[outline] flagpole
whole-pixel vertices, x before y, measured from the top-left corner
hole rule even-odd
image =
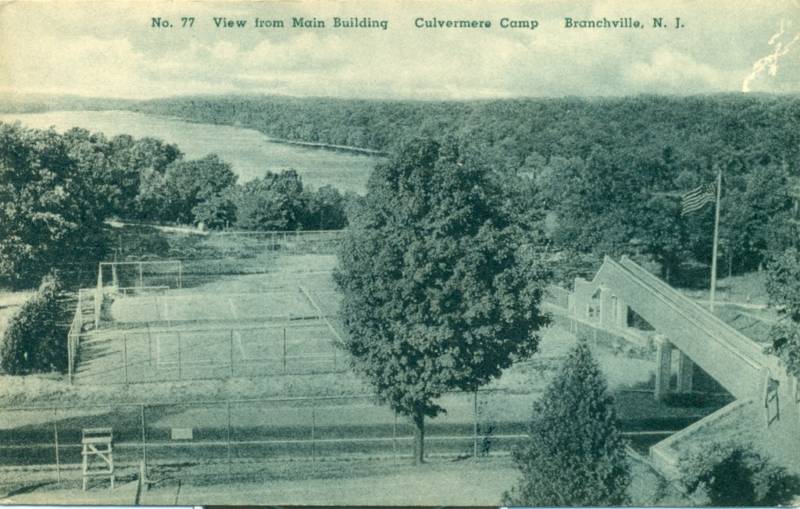
[[[709,300],[711,313],[714,311],[715,301],[717,266],[718,240],[719,236],[720,203],[721,191],[721,169],[718,168],[717,183],[716,188],[715,216],[713,246],[711,275],[710,298]]]

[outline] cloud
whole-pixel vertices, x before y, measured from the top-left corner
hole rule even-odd
[[[693,57],[666,47],[660,47],[653,52],[647,61],[637,62],[624,69],[624,77],[633,90],[642,91],[674,94],[678,94],[689,90],[702,93],[724,90],[730,90],[734,87],[735,79],[709,64],[696,61]]]
[[[735,7],[713,0],[701,3],[691,0],[640,2],[608,0],[580,3],[557,0],[489,2],[376,2],[346,0],[255,3],[167,1],[131,2],[71,2],[68,9],[56,2],[18,2],[0,7],[0,90],[141,98],[196,93],[258,93],[383,98],[443,98],[456,99],[515,96],[614,95],[641,93],[695,93],[738,90],[754,62],[765,54],[766,40],[774,33],[776,20],[788,12],[783,4],[735,1]],[[267,19],[301,16],[330,20],[331,16],[389,18],[389,30],[218,29],[213,24],[214,15],[251,20],[256,16]],[[688,26],[684,31],[565,30],[563,16],[579,18],[633,16],[647,23],[653,16],[681,16]],[[413,19],[418,16],[443,19],[491,19],[496,26],[489,31],[415,29]],[[160,16],[176,22],[188,15],[196,17],[194,28],[152,29],[150,18]],[[502,30],[496,25],[501,17],[540,20],[537,30]],[[782,62],[782,91],[800,91],[797,68]],[[731,11],[746,15],[728,16]]]

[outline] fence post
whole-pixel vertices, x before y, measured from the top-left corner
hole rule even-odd
[[[54,407],[54,419],[53,423],[54,429],[54,443],[55,457],[57,476],[57,482],[61,482],[60,462],[59,449],[58,427],[57,422],[57,407]]]
[[[316,400],[312,398],[312,419],[311,430],[312,452],[312,463],[315,463],[316,459],[316,445],[315,438],[316,404]]]
[[[233,474],[232,473],[232,464],[231,441],[231,409],[230,400],[226,401],[227,419],[227,438],[226,436],[227,444],[227,454],[229,475]]]
[[[123,352],[124,370],[125,384],[127,385],[129,381],[128,376],[128,365],[127,342],[127,334],[123,334]]]
[[[397,433],[397,411],[393,412],[394,416],[392,434],[392,443],[393,453],[395,464],[397,464],[398,460],[397,443],[396,439]]]
[[[97,287],[94,293],[94,323],[95,329],[99,328],[100,316],[102,305],[103,279],[102,273],[103,263],[101,262],[98,267],[98,272]]]
[[[473,457],[477,459],[478,453],[478,408],[477,401],[478,393],[477,389],[474,393],[474,397],[473,414],[474,418],[473,435]]]
[[[73,350],[72,346],[73,340],[73,334],[71,330],[67,335],[68,353],[68,380],[70,385],[72,385],[73,375]]]
[[[283,330],[283,350],[282,348],[283,356],[283,374],[287,374],[287,358],[286,337],[286,327],[284,327]]]
[[[234,357],[233,334],[234,332],[232,328],[230,331],[229,343],[230,367],[230,376],[233,377],[234,375]]]
[[[139,262],[138,266],[139,272],[139,288],[143,288],[144,287],[143,282],[143,263]]]
[[[178,380],[180,381],[182,377],[182,367],[181,344],[181,333],[177,331],[177,346],[178,368]]]
[[[140,462],[139,466],[139,470],[140,484],[142,490],[147,490],[148,484],[144,462]],[[137,503],[139,497],[137,495]]]
[[[182,262],[179,262],[178,267],[178,288],[181,289],[182,287]]]
[[[140,414],[141,420],[141,429],[142,451],[142,469],[146,478],[147,469],[146,438],[146,431],[145,410],[145,406],[143,403],[140,408],[141,412]]]
[[[149,324],[150,323],[146,323],[146,327],[148,339],[148,357],[149,365],[152,366],[152,339]]]

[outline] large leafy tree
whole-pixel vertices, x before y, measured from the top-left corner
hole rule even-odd
[[[561,248],[600,255],[641,255],[658,262],[662,270],[662,275],[667,276],[678,267],[684,247],[683,230],[671,175],[674,164],[671,150],[657,150],[653,147],[622,151],[596,145],[586,159],[554,157],[536,178],[537,185],[548,198],[554,218],[552,237]]]
[[[135,139],[128,135],[121,135],[108,139],[101,133],[92,133],[82,128],[72,128],[62,135],[70,148],[72,157],[79,163],[79,167],[85,178],[91,181],[97,199],[102,200],[107,209],[107,214],[127,218],[137,216],[136,201],[141,191],[141,176],[150,171],[163,175],[167,166],[183,156],[176,146],[151,138]]]
[[[344,346],[350,353],[355,368],[376,388],[378,395],[398,413],[409,416],[415,427],[415,462],[423,461],[424,420],[444,411],[434,400],[445,392],[453,390],[473,391],[501,373],[514,359],[535,353],[538,343],[537,331],[548,321],[539,311],[546,271],[525,254],[536,239],[515,218],[504,199],[503,192],[487,167],[473,160],[464,159],[455,144],[416,140],[403,144],[389,162],[378,166],[369,181],[367,194],[352,214],[350,230],[340,252],[340,266],[334,277],[343,294],[342,319],[347,333]]]
[[[109,210],[108,202],[98,190],[89,167],[77,156],[69,139],[51,130],[43,131],[24,129],[18,125],[0,124],[0,275],[14,286],[34,286],[51,267],[63,265],[65,261],[76,264],[93,262],[103,255],[106,246],[102,223]]]
[[[198,209],[199,205],[210,200],[217,200],[236,183],[237,177],[233,172],[229,164],[219,159],[217,155],[211,154],[201,159],[176,162],[166,168],[164,183],[166,185],[168,205],[166,218],[183,223],[193,223],[198,222],[197,213],[207,214],[207,210]]]
[[[517,485],[505,495],[505,504],[521,506],[603,506],[624,504],[627,500],[627,488],[631,480],[623,440],[620,434],[613,399],[607,391],[606,381],[586,344],[581,342],[569,353],[561,371],[548,386],[542,398],[534,403],[533,417],[527,442],[514,452],[514,460],[522,475]]]
[[[294,230],[302,228],[306,217],[308,195],[304,193],[302,180],[294,169],[278,173],[267,172],[264,177],[247,182],[238,189],[235,200],[237,219],[237,226],[244,229],[261,230]]]
[[[728,185],[724,187],[727,196],[722,205],[721,235],[732,248],[737,270],[752,270],[771,257],[781,253],[787,246],[792,233],[786,229],[790,226],[789,217],[792,205],[788,172],[779,165],[754,166],[748,173],[738,177],[734,176],[729,179]]]
[[[319,188],[314,192],[308,192],[306,222],[305,228],[311,230],[325,230],[342,229],[347,225],[346,208],[346,202],[347,198],[340,193],[336,188],[329,185],[326,185]]]

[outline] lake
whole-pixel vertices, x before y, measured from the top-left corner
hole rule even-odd
[[[266,171],[278,172],[292,168],[301,176],[305,186],[314,188],[329,184],[343,191],[353,191],[363,195],[369,175],[379,158],[373,156],[273,142],[258,131],[238,127],[186,122],[175,119],[124,111],[58,111],[52,112],[25,114],[0,114],[0,121],[12,122],[17,120],[29,127],[43,129],[53,127],[60,133],[75,126],[102,133],[109,137],[121,134],[128,134],[134,137],[152,137],[176,144],[188,159],[199,158],[213,152],[230,164],[242,183],[264,175]]]

